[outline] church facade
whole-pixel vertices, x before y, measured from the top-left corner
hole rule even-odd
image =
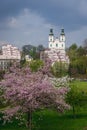
[[[61,29],[61,32],[59,38],[57,37],[56,39],[53,32],[53,29],[50,29],[49,38],[49,43],[48,44],[50,45],[48,45],[50,49],[56,49],[62,51],[60,50],[65,50],[65,36],[64,29]]]
[[[64,29],[61,29],[61,32],[59,38],[57,37],[56,39],[53,32],[53,29],[50,29],[50,31],[48,39],[48,47],[44,52],[44,56],[41,58],[44,59],[42,58],[47,56],[52,62],[53,63],[57,61],[60,62],[60,61],[65,63],[69,63],[69,59],[67,55],[66,56],[65,47],[65,43],[66,41]]]

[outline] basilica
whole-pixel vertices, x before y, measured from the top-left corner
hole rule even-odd
[[[65,63],[69,63],[69,59],[67,55],[66,54],[65,47],[65,43],[66,41],[64,29],[61,29],[60,35],[58,39],[58,36],[56,39],[53,32],[53,29],[50,29],[50,31],[48,39],[48,47],[49,48],[45,49],[44,53],[44,57],[43,54],[41,58],[42,58],[42,59],[46,57],[47,56],[52,62],[53,63],[57,61],[59,62],[60,61]]]

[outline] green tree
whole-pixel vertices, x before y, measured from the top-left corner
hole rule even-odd
[[[76,65],[77,67],[77,65],[75,61],[72,61],[69,65],[68,73],[70,77],[76,77],[76,76],[78,72]]]
[[[84,41],[83,46],[83,47],[85,51],[86,56],[87,54],[87,37]]]
[[[32,128],[32,113],[35,111],[44,109],[48,108],[58,110],[56,111],[63,112],[66,108],[66,110],[70,108],[71,107],[67,104],[66,103],[64,99],[66,94],[68,90],[64,87],[60,88],[54,87],[50,81],[49,83],[49,78],[47,78],[47,76],[50,72],[49,70],[50,66],[48,61],[47,64],[42,67],[41,69],[36,72],[31,72],[30,68],[21,68],[15,65],[9,69],[10,71],[5,74],[4,79],[1,83],[0,81],[0,87],[4,92],[3,94],[1,91],[0,100],[3,96],[5,100],[5,101],[9,103],[9,107],[7,107],[2,111],[3,115],[3,120],[6,121],[12,121],[13,118],[19,120],[22,124],[22,120],[29,128],[29,130],[33,129]],[[24,119],[24,114],[27,114],[27,121],[25,117]]]
[[[80,46],[79,48],[76,44],[72,44],[69,48],[67,52],[69,56],[70,60],[69,69],[68,71],[70,76],[75,77],[84,77],[82,78],[87,77],[87,58],[84,47]]]
[[[38,58],[37,57],[36,47],[34,47],[30,50],[29,54],[34,60]]]
[[[43,66],[43,61],[41,60],[33,60],[29,63],[31,64],[29,65],[32,71],[34,72],[38,71],[39,68]]]
[[[86,74],[87,64],[87,57],[85,56],[83,56],[79,58],[77,64],[78,73],[81,74]]]
[[[87,93],[79,89],[76,85],[73,84],[70,86],[70,90],[67,94],[66,98],[66,102],[70,104],[72,106],[73,116],[75,119],[76,115],[76,107],[79,106],[80,107],[86,104],[87,98]]]
[[[70,62],[76,59],[77,55],[77,48],[78,48],[77,44],[73,43],[75,44],[73,44],[68,48],[67,53],[69,57],[70,61]]]
[[[39,52],[44,51],[45,47],[44,46],[40,44],[40,45],[37,46],[37,51]]]
[[[0,70],[0,82],[3,78],[5,73],[5,70]]]
[[[85,49],[81,46],[77,49],[77,53],[78,57],[80,56],[84,56],[86,54]]]
[[[35,59],[39,59],[40,57],[39,51],[38,51],[36,46],[28,45],[24,45],[22,48],[22,58],[26,57],[24,56],[26,55],[30,55],[35,61]]]
[[[67,75],[68,69],[68,64],[67,63],[59,62],[55,62],[52,67],[51,69],[53,74],[55,75],[53,76],[60,77]]]

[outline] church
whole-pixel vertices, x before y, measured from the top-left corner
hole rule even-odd
[[[45,59],[43,58],[48,57],[52,62],[53,63],[57,61],[59,62],[68,63],[69,65],[69,58],[66,54],[65,49],[65,43],[66,41],[64,29],[61,29],[60,35],[58,39],[58,36],[56,39],[53,32],[53,29],[50,29],[50,31],[48,39],[48,47],[49,48],[45,49],[44,54],[41,55],[41,59]]]
[[[49,48],[52,49],[61,50],[59,51],[65,50],[65,36],[64,29],[61,29],[61,32],[58,40],[58,36],[56,39],[53,32],[53,29],[50,29],[49,38]]]

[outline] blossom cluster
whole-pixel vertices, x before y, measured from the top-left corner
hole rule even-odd
[[[68,76],[66,76],[61,78],[51,77],[49,78],[50,82],[56,87],[69,87],[69,83],[70,79]]]
[[[44,65],[42,69],[41,69],[36,72],[31,72],[30,68],[28,67],[23,68],[17,67],[15,66],[10,68],[10,71],[5,74],[4,78],[0,83],[0,87],[4,88],[4,92],[3,95],[4,99],[7,104],[8,105],[7,110],[4,110],[4,114],[5,114],[3,118],[8,121],[12,119],[12,117],[16,116],[16,118],[17,118],[21,117],[16,115],[18,114],[16,113],[21,113],[19,114],[17,115],[20,115],[23,113],[30,112],[28,111],[32,110],[32,112],[38,109],[49,108],[54,108],[60,112],[62,112],[66,109],[68,109],[71,107],[65,102],[64,97],[68,91],[67,87],[59,87],[61,88],[54,87],[53,83],[52,82],[50,77],[49,79],[49,75],[50,73],[48,68],[50,67],[49,64],[48,65]],[[63,80],[62,82],[64,82]]]

